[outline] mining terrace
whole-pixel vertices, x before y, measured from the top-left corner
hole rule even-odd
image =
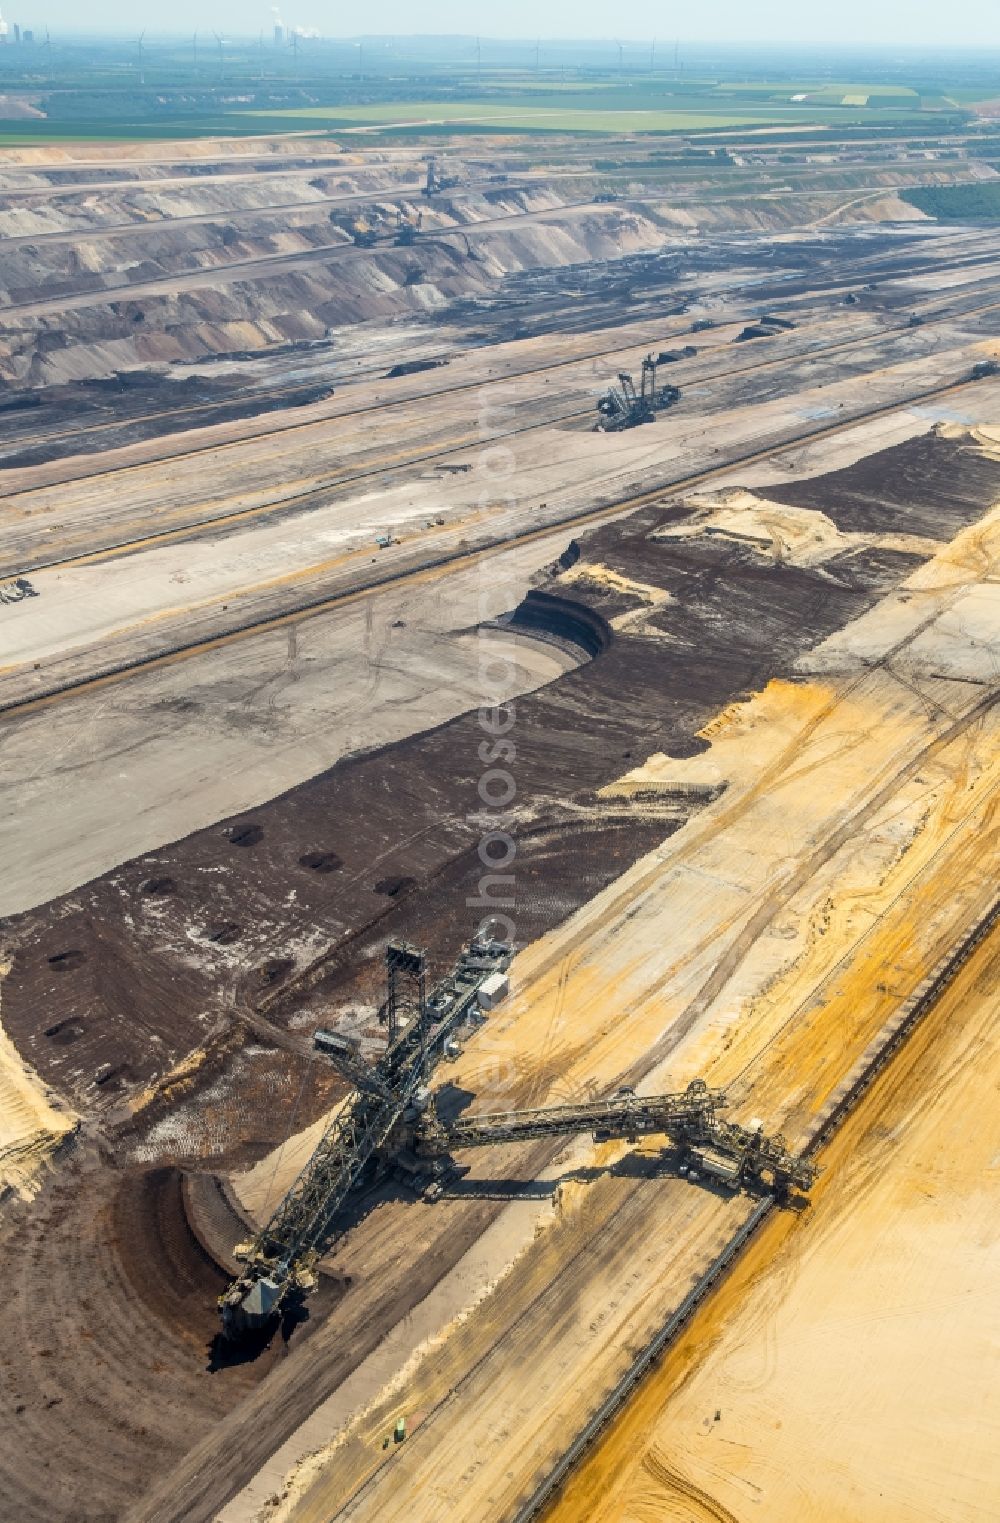
[[[428,201],[412,241],[356,242],[357,208],[403,218],[422,195],[420,150],[314,140],[156,145],[157,154],[0,152],[0,793],[0,1172],[2,1488],[23,1523],[280,1523],[682,1519],[973,1522],[1000,1513],[996,1466],[997,860],[1000,776],[1000,261],[989,229],[929,222],[898,198],[908,174],[887,169],[864,198],[817,170],[811,189],[731,201],[630,178],[629,194],[610,204],[584,144],[554,143],[550,164],[518,140],[465,137],[454,148],[455,186]],[[312,1293],[243,1346],[220,1338],[217,1301],[352,1090],[313,1042],[322,1027],[374,1065],[385,1052],[385,946],[421,948],[431,986],[455,964],[486,910],[507,917],[510,994],[468,1028],[431,1077],[443,1116],[475,1117],[712,1085],[737,1126],[765,1129],[820,1170],[797,1208],[681,1170],[658,1139],[560,1134],[472,1149],[431,1193],[390,1172],[366,1176],[317,1245]],[[601,399],[650,354],[679,396],[639,427],[599,428]],[[488,829],[511,840],[510,888],[483,890]],[[484,817],[483,771],[500,756],[513,787]],[[483,761],[484,715],[503,711],[508,746]]]

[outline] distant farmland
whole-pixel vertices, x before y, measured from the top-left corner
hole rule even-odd
[[[866,123],[889,116],[894,124],[919,119],[906,95],[889,96],[885,113],[874,96],[847,108],[831,95],[792,105],[786,87],[780,99],[734,98],[730,101],[709,86],[703,94],[673,98],[635,90],[623,105],[621,91],[579,99],[537,96],[393,102],[374,104],[316,106],[250,113],[254,118],[271,122],[275,129],[301,127],[307,124],[337,129],[356,128],[384,129],[406,125],[474,126],[482,130],[588,133],[675,132],[754,127]],[[914,109],[919,98],[912,96]]]
[[[926,214],[944,220],[977,221],[1000,221],[1000,180],[990,182],[949,186],[933,186],[912,188],[902,193],[902,199]]]

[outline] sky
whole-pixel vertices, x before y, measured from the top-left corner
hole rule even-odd
[[[827,0],[701,0],[695,5],[664,4],[662,0],[630,0],[627,6],[609,5],[606,0],[415,0],[369,0],[365,5],[331,5],[328,0],[282,0],[283,19],[290,25],[317,27],[323,36],[344,37],[358,34],[467,34],[511,38],[559,38],[682,39],[701,42],[835,42],[839,45],[1000,47],[1000,0]],[[4,17],[22,24],[82,32],[89,29],[130,33],[143,26],[152,32],[221,28],[250,37],[272,25],[272,6],[262,0],[0,0]]]

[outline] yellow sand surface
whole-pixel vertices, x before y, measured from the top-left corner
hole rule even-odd
[[[588,562],[581,566],[574,567],[562,574],[561,584],[593,586],[607,590],[616,591],[641,597],[648,604],[663,603],[669,596],[662,588],[627,577],[600,563]]]
[[[699,1074],[728,1088],[738,1119],[758,1117],[797,1146],[902,1001],[972,922],[995,889],[1000,840],[1000,604],[993,594],[1000,555],[1000,514],[994,513],[946,547],[902,588],[889,619],[875,610],[828,644],[823,672],[775,683],[706,726],[707,752],[681,761],[660,756],[603,792],[624,802],[648,784],[724,787],[687,825],[514,961],[512,995],[458,1059],[452,1081],[475,1094],[474,1110],[549,1103],[629,1082],[659,1092]],[[269,1517],[319,1523],[341,1516],[368,1523],[486,1523],[508,1517],[721,1245],[750,1208],[745,1197],[720,1197],[681,1179],[610,1169],[622,1151],[578,1141],[571,1164],[587,1168],[586,1182],[566,1180],[559,1202],[491,1294],[384,1393],[343,1422]],[[416,1430],[399,1453],[381,1445],[401,1407]],[[955,640],[976,602],[976,640]]]
[[[824,1157],[825,1166],[808,1219],[778,1222],[692,1328],[666,1368],[651,1378],[548,1515],[548,1523],[706,1523],[984,1523],[1000,1517],[1000,1113],[1000,934],[995,932]]]
[[[37,1186],[37,1175],[60,1142],[74,1126],[74,1116],[53,1106],[42,1083],[21,1058],[14,1045],[0,1027],[0,1191],[12,1189],[22,1196],[30,1196]],[[2,1016],[2,985],[10,966],[0,954],[0,1016]]]
[[[697,517],[663,527],[650,536],[655,540],[683,539],[701,535],[715,535],[741,541],[770,556],[775,562],[807,566],[821,563],[852,548],[876,547],[933,556],[940,547],[936,541],[910,534],[848,532],[839,530],[831,518],[819,510],[775,502],[758,493],[739,487],[733,487],[714,492],[693,493],[685,499],[687,507],[697,510]]]
[[[231,1182],[235,1193],[241,1204],[256,1221],[264,1221],[281,1199],[308,1161],[340,1106],[289,1138],[248,1170],[234,1178]]]

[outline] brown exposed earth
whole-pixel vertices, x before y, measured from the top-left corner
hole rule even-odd
[[[475,915],[454,910],[476,894],[482,868],[475,850],[478,725],[471,715],[367,758],[353,759],[260,809],[142,859],[8,925],[14,961],[4,985],[5,1028],[40,1075],[102,1124],[99,1153],[81,1139],[28,1212],[34,1226],[9,1315],[18,1326],[32,1285],[47,1283],[54,1305],[85,1304],[90,1319],[80,1331],[74,1310],[51,1332],[47,1312],[28,1324],[39,1332],[15,1360],[8,1398],[15,1409],[38,1379],[39,1402],[5,1459],[6,1484],[25,1517],[43,1516],[52,1492],[36,1484],[56,1432],[93,1446],[113,1407],[126,1423],[129,1468],[103,1459],[91,1492],[94,1517],[114,1517],[137,1480],[167,1471],[211,1416],[233,1408],[274,1359],[209,1374],[214,1298],[225,1278],[212,1259],[240,1236],[240,1219],[215,1212],[197,1241],[185,1212],[179,1168],[234,1167],[282,1140],[293,1100],[297,1126],[320,1114],[337,1091],[329,1076],[299,1055],[305,1031],[331,1011],[376,1002],[379,945],[399,933],[432,947],[440,965],[457,951]],[[729,535],[702,532],[709,510],[679,504],[648,509],[580,539],[570,570],[547,575],[513,620],[571,641],[594,658],[517,704],[518,938],[533,942],[677,828],[696,803],[662,799],[637,814],[599,799],[597,790],[657,752],[683,756],[704,747],[695,735],[719,709],[793,670],[796,659],[858,616],[915,569],[927,555],[870,545],[837,548],[813,566],[788,565]],[[766,489],[770,500],[823,512],[839,533],[913,534],[943,542],[1000,496],[1000,464],[965,441],[931,433],[822,478]],[[428,1289],[482,1231],[498,1203],[460,1203],[424,1219],[425,1254],[389,1202],[357,1230],[350,1257],[360,1278],[338,1314],[339,1337],[322,1365],[332,1384],[362,1358],[368,1344],[348,1326],[378,1326]],[[86,1401],[96,1345],[105,1361],[112,1326],[121,1366],[107,1370],[107,1407]],[[59,1365],[37,1364],[53,1342],[61,1346]],[[171,1388],[169,1424],[154,1417]],[[401,1232],[398,1250],[386,1258],[385,1238]],[[114,1071],[95,1089],[94,1077],[106,1064]],[[158,1439],[143,1447],[144,1426]]]
[[[487,1153],[433,1209],[384,1181],[355,1200],[304,1310],[240,1353],[220,1345],[215,1301],[236,1266],[235,1247],[280,1198],[345,1087],[310,1045],[320,1023],[379,1048],[383,945],[399,935],[428,948],[432,976],[446,969],[484,915],[507,915],[518,946],[513,997],[441,1077],[449,1106],[528,1105],[713,1072],[742,1108],[800,1135],[901,998],[965,926],[992,860],[994,514],[1000,495],[1000,384],[971,370],[998,349],[1000,276],[988,231],[903,223],[896,186],[968,179],[969,160],[874,169],[866,195],[820,166],[800,194],[718,197],[707,180],[647,178],[642,148],[617,143],[630,194],[609,205],[588,145],[554,139],[544,164],[530,144],[470,137],[454,145],[455,191],[429,201],[414,245],[355,246],[351,224],[416,205],[425,163],[419,148],[277,140],[12,151],[0,164],[0,469],[2,848],[0,959],[0,1261],[3,1265],[0,1476],[11,1513],[27,1523],[249,1523],[258,1516],[326,1523],[331,1516],[500,1519],[553,1460],[565,1435],[750,1205],[665,1175],[654,1154],[544,1142]],[[594,434],[595,395],[653,346],[681,354],[661,367],[682,397],[649,428]],[[494,1426],[505,1403],[511,1448],[485,1443],[473,1477],[461,1444]],[[414,1442],[385,1458],[381,1438],[403,1401]],[[511,746],[485,757],[483,717],[500,707]],[[513,838],[515,886],[487,848],[490,827]],[[772,309],[787,325],[769,336],[733,342]],[[494,762],[514,779],[509,798],[482,792]],[[715,1506],[702,1476],[678,1505]]]
[[[120,1090],[163,1080],[173,1066],[237,1018],[266,999],[267,1019],[284,1029],[302,1006],[296,994],[275,1000],[283,985],[337,949],[315,997],[346,996],[343,964],[365,958],[372,938],[406,933],[435,948],[443,967],[455,955],[469,927],[452,909],[473,896],[483,868],[476,855],[480,728],[471,714],[368,758],[356,758],[253,812],[134,863],[11,924],[16,950],[4,989],[5,1027],[42,1077],[82,1104],[93,1094],[93,1073],[110,1063],[115,1075],[100,1086],[111,1109]],[[789,671],[798,655],[857,615],[920,563],[913,550],[849,546],[813,568],[779,563],[729,536],[697,533],[697,512],[676,505],[646,510],[585,538],[583,558],[670,599],[615,632],[609,621],[642,608],[648,593],[622,593],[578,577],[555,597],[551,573],[514,616],[512,627],[552,632],[594,658],[547,688],[517,700],[517,816],[522,902],[517,907],[520,934],[530,941],[587,899],[662,834],[663,821],[610,818],[592,796],[607,782],[656,751],[683,755],[709,717],[734,699]],[[822,510],[841,531],[881,535],[901,530],[940,541],[975,519],[998,494],[997,463],[960,441],[926,435],[818,481],[768,489],[774,500]],[[686,521],[690,535],[658,539],[660,531]]]

